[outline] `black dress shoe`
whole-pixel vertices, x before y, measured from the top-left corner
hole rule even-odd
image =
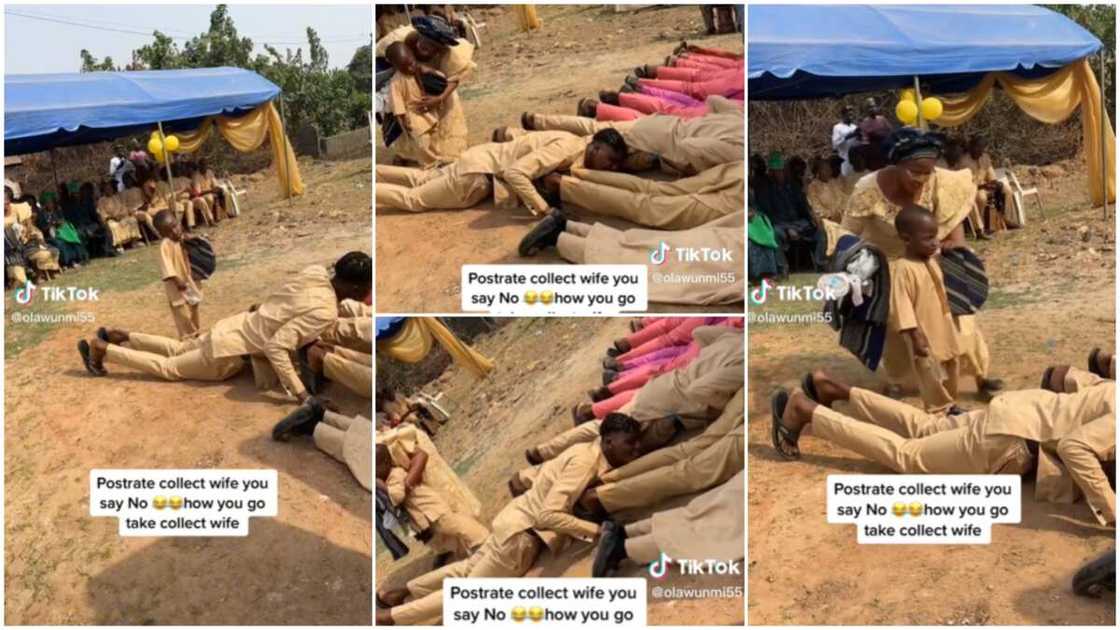
[[[602,382],[604,387],[612,382],[617,379],[618,375],[618,371],[611,369],[605,369],[602,374]]]
[[[607,90],[603,90],[599,92],[599,99],[601,102],[616,106],[620,105],[619,100],[617,93]]]
[[[606,386],[591,390],[588,393],[591,400],[595,402],[599,402],[607,399],[613,396],[612,393]]]
[[[277,441],[286,441],[290,435],[310,435],[314,432],[315,426],[323,420],[325,409],[315,398],[311,398],[274,426],[272,433],[272,438]]]
[[[610,577],[615,573],[622,560],[627,558],[625,547],[626,536],[624,527],[613,521],[607,520],[603,526],[603,532],[598,543],[592,569],[592,576],[597,578],[602,577]]]
[[[519,243],[518,252],[521,257],[531,257],[541,249],[555,246],[558,241],[559,236],[564,230],[566,226],[566,219],[561,211],[553,209],[548,215],[534,226]]]

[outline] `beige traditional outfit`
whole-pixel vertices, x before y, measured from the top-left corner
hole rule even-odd
[[[457,159],[468,147],[468,127],[459,91],[463,83],[477,65],[473,61],[474,46],[466,40],[459,38],[457,46],[450,46],[437,58],[422,63],[440,72],[449,81],[458,81],[459,85],[441,104],[434,112],[438,120],[424,141],[425,146],[421,147],[410,134],[402,134],[391,148],[399,157],[415,161],[423,165]],[[389,45],[396,42],[403,42],[416,30],[409,24],[393,30],[377,42],[377,56],[383,56]]]
[[[684,506],[654,513],[651,517],[625,526],[626,537],[625,546],[628,558],[637,564],[658,561],[663,553],[673,559],[716,560],[735,560],[743,557],[745,520],[745,474],[741,468],[735,475],[718,486],[694,498]]]
[[[257,386],[265,390],[279,383],[288,394],[297,397],[307,392],[292,361],[292,354],[316,339],[336,321],[338,312],[337,301],[328,269],[321,266],[310,266],[267,297],[255,311],[241,313],[220,320],[202,336],[182,341],[131,332],[128,348],[113,344],[108,346],[105,357],[106,362],[130,367],[167,380],[193,380],[216,381],[224,380],[238,373],[244,366],[244,357],[250,357]]]
[[[97,211],[109,230],[113,247],[123,247],[142,238],[137,220],[131,213],[127,212],[119,196],[114,194],[110,196],[103,196],[98,199],[97,206]]]
[[[939,265],[933,258],[922,261],[901,257],[890,262],[890,316],[889,327],[900,334],[917,328],[928,340],[928,356],[918,356],[909,335],[902,334],[911,367],[927,412],[934,413],[947,410],[955,403],[958,391],[959,356],[960,352],[956,331],[946,294],[943,275]]]
[[[983,220],[983,215],[988,205],[990,192],[979,187],[992,182],[1000,182],[1003,198],[1005,213],[1009,213],[1013,207],[1013,202],[1010,184],[1007,178],[997,178],[990,155],[985,152],[978,159],[974,159],[970,154],[965,153],[960,162],[959,167],[971,171],[973,182],[977,187],[975,211],[969,218],[978,234],[986,228],[993,233],[1007,228],[1006,214],[1001,215],[993,210],[986,224]]]
[[[660,375],[646,383],[628,404],[618,411],[631,416],[647,429],[652,421],[674,415],[678,416],[685,429],[703,428],[725,408],[728,400],[743,386],[744,342],[743,329],[725,326],[701,326],[693,331],[693,339],[703,347],[698,356],[688,366]],[[599,436],[599,422],[588,421],[565,431],[536,447],[542,458],[548,460],[575,444],[594,441]]]
[[[737,303],[744,300],[743,256],[745,241],[744,212],[741,210],[691,229],[674,231],[662,231],[636,228],[621,230],[602,223],[587,224],[568,219],[564,232],[559,235],[556,248],[561,257],[575,264],[647,264],[648,280],[648,298],[651,302],[704,305]],[[715,257],[708,260],[686,260],[675,253],[675,249],[718,251],[730,251],[731,260]],[[658,250],[663,242],[671,248],[660,265],[649,264],[651,252]]]
[[[452,552],[459,558],[466,558],[484,542],[491,532],[477,520],[482,508],[479,501],[445,461],[427,435],[412,426],[404,426],[377,435],[377,443],[387,446],[393,467],[386,482],[390,500],[395,505],[403,505],[414,525],[420,532],[426,532],[427,546],[437,554]],[[409,490],[405,484],[411,460],[419,452],[424,452],[428,457],[421,483]]]
[[[202,294],[201,289],[193,278],[189,261],[184,244],[168,238],[163,238],[160,245],[159,262],[161,280],[168,298],[171,312],[180,340],[196,336],[200,333],[199,302],[191,302],[187,300],[187,294],[192,291],[201,300]],[[177,285],[176,278],[187,286],[186,290],[180,290]]]
[[[367,490],[372,489],[372,425],[369,419],[359,416],[348,417],[325,409],[323,420],[315,425],[313,436],[314,443],[321,450],[347,466],[360,485]]]
[[[1115,458],[1115,382],[1104,381],[1072,394],[1057,394],[1044,390],[1023,390],[996,395],[989,407],[955,415],[929,414],[907,404],[858,388],[851,388],[850,404],[854,418],[818,404],[812,415],[813,435],[855,452],[894,471],[907,474],[1025,474],[1034,464],[1028,441],[1039,444],[1034,498],[1041,501],[1071,503],[1083,492],[1096,518],[1103,524],[1115,523],[1115,497],[1100,462]]]
[[[604,483],[595,490],[604,509],[613,514],[623,510],[654,505],[668,498],[700,491],[717,485],[743,470],[745,453],[744,415],[745,411],[744,390],[740,390],[728,401],[719,417],[698,434],[674,445],[655,450],[626,465],[607,472],[600,478]]]
[[[534,127],[539,130],[561,130],[589,137],[601,129],[614,128],[621,133],[630,149],[659,156],[662,167],[672,172],[685,175],[700,173],[715,166],[743,160],[745,130],[744,123],[745,119],[741,108],[728,99],[713,95],[707,102],[713,113],[690,119],[664,115],[646,116],[633,121],[603,122],[577,116],[549,115],[533,114]]]
[[[457,160],[448,165],[437,168],[421,169],[381,165],[376,166],[376,207],[421,211],[437,209],[465,209],[483,201],[493,190],[495,207],[514,207],[518,201],[535,214],[547,210],[549,205],[537,191],[532,181],[555,171],[567,170],[581,161],[589,139],[558,131],[525,134],[509,142],[477,145],[463,152]]]
[[[833,178],[826,182],[818,179],[812,179],[806,189],[806,196],[815,218],[819,221],[823,219],[835,222],[841,221],[849,195],[849,191],[844,181],[838,178]]]
[[[62,270],[59,264],[59,254],[57,250],[48,246],[41,231],[35,226],[33,212],[30,204],[12,202],[10,213],[5,213],[5,228],[13,227],[18,236],[21,245],[25,246],[23,253],[25,259],[36,269],[43,272],[58,272]],[[15,266],[8,269],[8,274],[14,282],[19,282],[22,274],[22,282],[26,282],[26,270],[19,266]],[[38,246],[34,251],[30,251],[27,246],[37,242]]]
[[[571,169],[571,175],[561,178],[560,195],[563,201],[596,213],[619,217],[640,225],[667,230],[684,230],[697,227],[744,210],[745,204],[745,187],[743,161],[714,165],[696,175],[671,181],[652,180],[625,173],[575,168]]]
[[[420,576],[408,582],[407,587],[414,600],[391,609],[392,620],[399,625],[434,625],[440,623],[442,615],[442,583],[446,577],[521,577],[530,569],[543,545],[555,553],[563,549],[572,538],[587,541],[594,540],[598,532],[597,524],[575,517],[571,512],[576,502],[591,480],[608,468],[597,441],[574,446],[542,465],[531,488],[507,504],[493,520],[491,534],[479,549],[468,558]]]
[[[877,171],[862,177],[857,183],[848,201],[841,227],[876,246],[890,259],[901,258],[906,247],[894,228],[894,220],[901,208],[886,199],[877,183]],[[973,209],[976,189],[970,172],[966,170],[955,171],[935,168],[920,194],[917,203],[933,212],[938,222],[938,239],[943,240],[966,219]],[[988,347],[973,315],[953,317],[958,333],[961,373],[972,375],[978,379],[987,378],[989,371],[990,359]],[[888,326],[882,363],[886,380],[893,385],[901,386],[909,382],[910,364],[904,340]]]
[[[371,353],[357,351],[341,346],[337,346],[324,356],[323,363],[324,376],[331,381],[338,383],[359,396],[368,399],[372,398],[373,386],[372,378],[373,366],[373,357]]]

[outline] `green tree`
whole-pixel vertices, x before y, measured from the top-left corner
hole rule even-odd
[[[90,72],[107,71],[114,71],[118,69],[113,62],[112,57],[105,57],[102,61],[98,62],[94,56],[87,49],[82,49],[80,52],[82,63],[80,71],[84,73]]]
[[[211,14],[209,30],[189,40],[181,49],[173,39],[157,31],[153,33],[153,41],[133,52],[129,70],[192,68],[229,66],[249,69],[265,77],[280,87],[288,126],[293,130],[305,125],[315,125],[324,136],[367,125],[366,112],[372,107],[371,45],[357,48],[346,69],[330,69],[329,56],[317,32],[311,28],[306,29],[308,45],[306,58],[302,48],[282,52],[271,46],[265,45],[266,54],[253,55],[253,41],[249,38],[240,36],[225,4],[217,6]],[[82,71],[113,70],[112,60],[107,58],[101,63],[87,51],[82,51]]]
[[[1102,42],[1106,72],[1106,84],[1102,87],[1107,99],[1109,112],[1114,112],[1116,59],[1116,4],[1072,5],[1043,5],[1047,8],[1062,14],[1069,18],[1090,32]],[[1094,73],[1099,75],[1099,58],[1090,59]]]

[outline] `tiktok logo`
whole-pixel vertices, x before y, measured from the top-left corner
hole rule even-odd
[[[658,560],[650,563],[648,568],[650,576],[656,579],[661,579],[666,575],[668,567],[672,560],[668,555],[662,552]]]
[[[666,242],[660,241],[657,247],[651,251],[649,257],[651,264],[656,265],[661,265],[666,262],[669,247]]]
[[[760,305],[766,302],[768,291],[773,287],[767,279],[763,279],[758,289],[755,289],[750,292],[750,297],[753,304]]]
[[[17,289],[15,293],[15,299],[18,304],[25,305],[30,303],[33,299],[35,291],[37,287],[29,280],[27,280],[22,288]]]

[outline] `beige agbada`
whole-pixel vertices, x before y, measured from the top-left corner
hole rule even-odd
[[[413,426],[403,426],[378,434],[377,443],[387,446],[393,466],[386,483],[391,501],[396,505],[403,504],[418,529],[431,531],[432,536],[426,544],[437,553],[452,552],[463,558],[484,542],[490,531],[477,521],[481,510],[480,502],[445,461],[427,435]],[[420,450],[428,455],[421,483],[408,493],[404,484],[411,459]]]
[[[400,625],[437,625],[442,617],[442,581],[449,577],[521,577],[529,570],[539,554],[542,542],[555,552],[564,548],[572,538],[590,541],[597,535],[598,526],[594,523],[580,519],[570,513],[579,497],[595,475],[603,472],[607,464],[596,441],[574,446],[542,465],[531,488],[523,494],[509,502],[494,518],[490,536],[479,550],[466,559],[422,575],[407,584],[408,591],[416,599],[390,610],[393,621]]]
[[[908,334],[899,335],[905,344],[909,366],[918,384],[920,394],[926,410],[931,412],[944,411],[955,403],[958,392],[959,355],[960,351],[957,332],[947,298],[942,271],[935,259],[920,261],[903,257],[890,262],[890,304],[889,329],[896,333],[904,333],[917,329],[926,337],[928,345],[928,356],[919,356]]]
[[[572,204],[596,213],[620,217],[639,225],[669,230],[682,230],[697,227],[743,210],[745,204],[744,195],[745,187],[743,161],[715,165],[695,175],[670,181],[652,180],[625,173],[575,168],[571,168],[571,176],[561,178],[560,196],[565,203]]]
[[[654,378],[643,386],[632,400],[629,414],[639,420],[659,418],[674,414],[680,416],[688,428],[704,427],[725,408],[729,399],[744,385],[744,329],[725,326],[701,326],[693,331],[693,339],[703,347],[698,355],[688,366]]]
[[[735,475],[722,484],[696,497],[684,506],[656,513],[651,517],[652,525],[651,533],[659,548],[672,558],[704,560],[708,559],[735,560],[743,557],[745,520],[745,473],[740,469]]]
[[[556,250],[566,259],[576,264],[639,264],[647,266],[649,297],[650,302],[706,305],[735,303],[744,301],[743,255],[745,239],[744,212],[740,211],[695,228],[670,232],[637,228],[621,230],[602,223],[587,225],[569,221],[568,231],[560,235]],[[730,252],[731,260],[686,261],[675,253],[678,248],[698,252],[702,250]],[[660,265],[651,263],[650,254],[658,250],[663,242],[671,248]],[[711,278],[711,282],[684,281],[685,276],[692,279]]]
[[[315,265],[306,268],[265,299],[256,311],[240,313],[220,320],[202,336],[182,342],[154,335],[135,333],[130,334],[130,348],[110,344],[104,357],[107,362],[131,367],[168,380],[224,380],[241,371],[245,355],[250,358],[258,387],[269,388],[278,382],[290,395],[297,396],[306,391],[292,362],[292,353],[315,340],[334,323],[338,315],[337,298],[331,283],[330,273],[324,266]]]
[[[550,207],[537,191],[532,181],[554,171],[567,169],[581,162],[588,140],[562,131],[525,133],[509,142],[480,144],[464,151],[457,160],[447,166],[431,169],[416,169],[383,165],[376,166],[376,206],[416,211],[438,209],[465,209],[483,201],[490,192],[494,192],[496,206],[506,208],[516,205],[513,198],[536,214]]]
[[[1115,521],[1115,497],[1100,462],[1115,457],[1115,383],[1099,379],[1085,380],[1096,384],[1071,394],[1057,394],[1044,390],[1023,390],[996,395],[989,407],[957,415],[929,414],[909,405],[860,388],[851,388],[850,406],[855,418],[819,405],[811,416],[814,435],[856,452],[894,471],[909,474],[1023,474],[1029,470],[1032,459],[1026,440],[1040,443],[1035,490],[1036,500],[1071,503],[1083,491],[1095,516],[1103,525]]]
[[[322,421],[316,425],[313,435],[314,442],[319,449],[346,465],[360,485],[367,490],[371,490],[373,482],[372,465],[372,425],[370,420],[361,416],[346,416],[326,410]]]
[[[719,417],[699,433],[679,443],[655,450],[624,466],[608,471],[600,477],[604,483],[596,489],[597,495],[604,508],[613,514],[623,510],[655,505],[666,499],[707,489],[720,484],[744,468],[745,442],[744,422],[745,408],[744,391],[741,387],[738,392],[728,401]]]
[[[650,115],[633,121],[603,122],[578,116],[534,115],[533,119],[537,129],[561,130],[588,136],[607,128],[617,129],[623,136],[629,148],[659,156],[663,167],[678,174],[696,174],[717,165],[742,161],[745,133],[744,116],[741,108],[732,101],[718,96],[711,96],[706,101],[712,113],[690,119],[666,115]]]

